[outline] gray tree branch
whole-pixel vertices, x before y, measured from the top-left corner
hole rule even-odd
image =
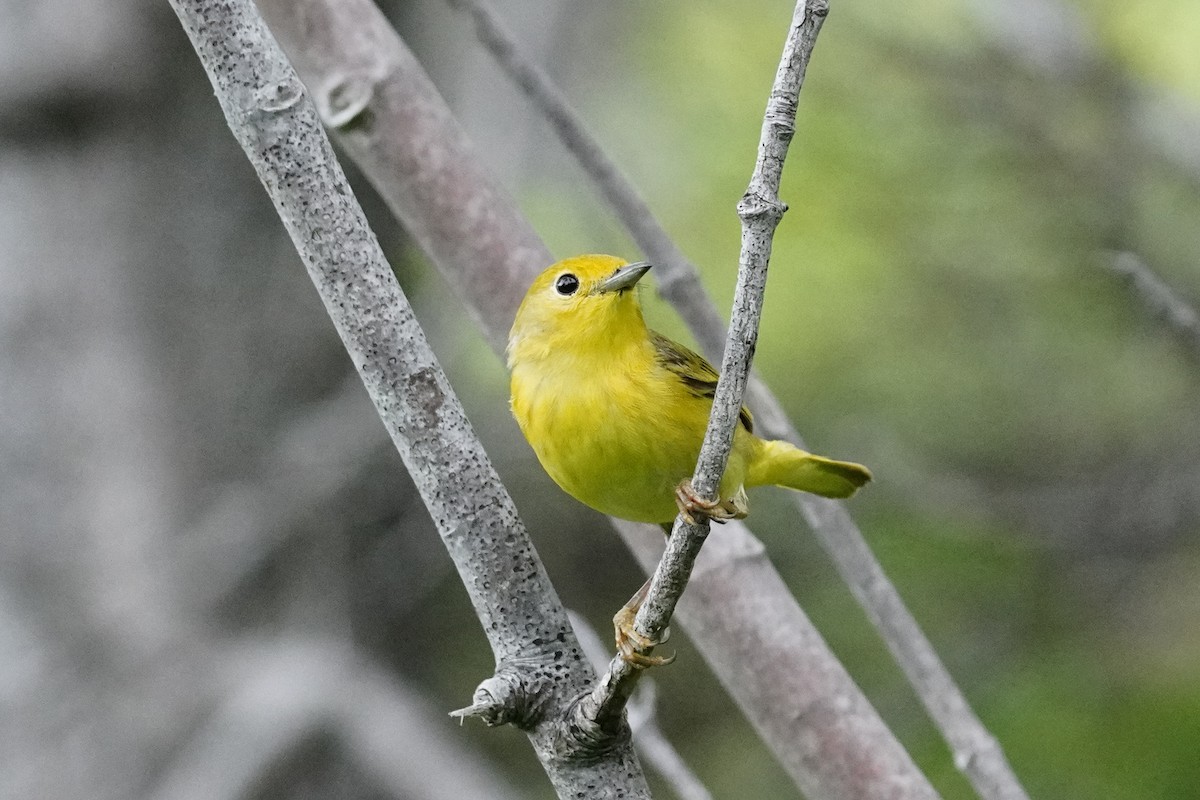
[[[783,166],[793,132],[797,104],[809,58],[828,8],[824,2],[809,3],[801,0],[797,6],[765,114],[758,156],[747,193],[737,208],[742,221],[742,251],[734,306],[714,408],[693,483],[699,493],[714,497],[729,451],[755,344],[774,230],[786,209],[777,197]],[[934,791],[915,769],[906,769],[907,755],[893,750],[879,756],[896,764],[880,781],[863,768],[867,765],[843,744],[852,737],[843,726],[871,719],[871,715],[856,707],[856,694],[840,690],[851,681],[835,663],[816,683],[826,682],[827,693],[811,696],[806,714],[830,714],[822,754],[835,765],[820,773],[796,771],[801,789],[810,797],[873,796],[937,797]],[[679,519],[657,570],[646,603],[653,603],[660,574],[676,565],[683,578],[663,580],[668,592],[681,591],[696,557],[705,534]],[[825,645],[805,619],[765,631],[757,646],[764,649],[774,637],[800,637],[789,645],[795,650],[819,650]],[[620,696],[620,690],[606,687],[620,682],[620,669],[629,670],[629,665],[618,657],[592,696],[600,703],[611,701],[601,695],[601,690]],[[637,623],[649,622],[641,632],[657,636],[654,625],[674,608],[671,596],[648,614],[639,612]],[[752,610],[774,618],[779,609],[758,607]],[[783,604],[783,612],[794,607],[796,616],[803,616],[794,604]],[[769,696],[773,688],[760,685],[763,694]],[[673,549],[681,554],[672,560]]]
[[[449,0],[450,4],[466,12],[473,22],[480,40],[513,82],[526,94],[551,126],[567,150],[576,158],[655,268],[656,289],[677,308],[687,310],[689,326],[704,351],[714,362],[719,361],[725,345],[726,325],[719,310],[698,279],[696,270],[655,218],[651,210],[619,168],[606,154],[603,147],[546,72],[529,58],[490,4],[479,0]]]
[[[829,7],[823,0],[798,0],[766,110],[758,154],[748,189],[737,208],[742,225],[742,244],[731,320],[709,421],[691,484],[698,495],[709,500],[719,500],[718,488],[730,454],[755,347],[774,232],[786,209],[777,197],[783,166],[794,129],[799,94],[811,52]],[[682,514],[676,518],[667,546],[634,622],[636,631],[652,641],[660,639],[686,586],[695,561],[709,532],[710,522],[702,515],[695,523]],[[585,715],[600,721],[618,715],[643,670],[618,654],[588,699],[580,707]]]
[[[1132,290],[1153,315],[1162,319],[1188,348],[1193,357],[1200,357],[1200,314],[1180,296],[1139,257],[1134,253],[1123,251],[1112,255],[1110,268],[1129,282]]]
[[[460,573],[509,688],[537,702],[514,703],[504,707],[511,721],[524,728],[560,796],[648,797],[648,790],[627,738],[608,740],[604,749],[583,760],[562,745],[561,712],[593,680],[593,673],[519,518],[426,341],[335,158],[317,112],[296,75],[249,0],[171,0],[208,74],[229,124],[270,195],[380,415],[415,482]]]

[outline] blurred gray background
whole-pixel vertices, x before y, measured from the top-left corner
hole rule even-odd
[[[452,568],[263,191],[228,131],[202,71],[166,2],[0,1],[0,798],[488,798],[553,796],[522,734],[450,721],[493,663]],[[810,68],[782,195],[792,207],[778,234],[757,363],[816,450],[869,463],[878,481],[851,506],[881,559],[1035,798],[1195,798],[1200,765],[1200,346],[1152,314],[1113,263],[1150,267],[1191,305],[1200,300],[1200,6],[1181,0],[850,2],[835,2]],[[693,259],[722,306],[731,297],[739,234],[733,207],[749,178],[763,107],[791,11],[790,2],[610,4],[518,0],[501,11],[539,60],[548,66]],[[560,492],[541,472],[508,414],[505,372],[436,276],[364,185],[361,196],[425,327],[532,531],[561,596],[607,635],[609,618],[643,579],[604,521]],[[577,170],[444,4],[422,0],[385,6],[499,174],[559,256],[592,250],[637,255]],[[767,490],[750,521],[821,630],[947,800],[971,795],[895,667],[812,539]],[[717,797],[793,797],[797,794],[677,630],[678,664],[655,673],[662,726]],[[647,291],[651,325],[686,340],[680,321]]]

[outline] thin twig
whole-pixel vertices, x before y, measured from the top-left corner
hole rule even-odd
[[[1181,297],[1136,254],[1126,251],[1111,254],[1110,268],[1119,275],[1125,277],[1133,290],[1151,313],[1165,322],[1190,350],[1193,356],[1200,357],[1200,314]]]
[[[434,800],[486,797],[490,800],[514,800],[518,795],[493,768],[468,750],[462,742],[435,728],[442,721],[415,696],[343,642],[285,638],[268,644],[242,643],[221,646],[217,677],[229,686],[214,709],[174,754],[171,765],[148,796],[152,800],[234,800],[252,795],[267,766],[284,756],[301,741],[316,734],[330,734],[343,745],[348,756],[392,797],[419,797]]]
[[[729,457],[756,342],[774,232],[787,207],[777,199],[783,165],[794,130],[796,110],[806,68],[828,8],[824,0],[798,0],[764,118],[758,156],[747,191],[737,208],[742,225],[742,245],[731,321],[712,410],[691,484],[700,497],[715,500]],[[663,557],[651,579],[649,591],[634,620],[635,630],[652,641],[658,640],[667,626],[711,526],[704,516],[694,523],[681,513],[676,519]],[[619,712],[643,671],[619,654],[580,709],[584,715],[601,721]]]
[[[830,649],[766,554],[764,545],[738,521],[728,523],[705,543],[674,618],[685,625],[689,638],[805,797],[823,800],[935,800],[938,795],[901,745],[892,737],[879,734],[887,727],[840,662],[830,656]],[[659,561],[662,547],[636,524],[622,521],[616,527],[645,570],[652,571]]]
[[[895,658],[954,753],[954,761],[985,800],[1018,800],[1027,797],[999,745],[975,714],[870,549],[862,533],[840,503],[797,492],[790,499],[810,525]],[[679,312],[702,347],[710,355],[721,351],[714,339],[723,328],[715,306],[701,285],[697,271],[668,240],[665,232],[632,185],[606,155],[544,71],[525,56],[492,9],[483,0],[449,0],[471,13],[484,45],[545,116],[615,210],[643,251],[665,275],[663,295]],[[746,393],[761,432],[804,447],[804,442],[777,399],[763,383],[752,376]]]
[[[497,659],[497,678],[503,676],[508,694],[487,711],[495,718],[509,718],[525,730],[560,796],[650,797],[628,739],[614,738],[585,762],[559,749],[561,711],[593,680],[593,671],[582,654],[565,614],[509,497],[498,478],[428,344],[338,164],[314,104],[250,0],[170,0],[210,77],[231,129],[264,184],[425,503],[462,578]]]

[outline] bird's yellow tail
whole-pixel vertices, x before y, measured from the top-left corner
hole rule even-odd
[[[845,498],[854,494],[857,489],[872,479],[871,471],[859,464],[832,460],[803,451],[785,441],[761,441],[762,447],[748,466],[746,485],[778,485],[831,498]]]

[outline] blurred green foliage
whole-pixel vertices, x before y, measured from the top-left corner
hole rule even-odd
[[[1200,301],[1200,176],[1181,170],[1144,143],[1129,116],[1138,88],[1176,91],[1200,106],[1200,6],[1178,0],[1133,4],[1096,0],[1075,5],[1101,56],[1084,70],[1062,75],[1015,61],[960,1],[930,0],[907,4],[834,3],[808,73],[782,195],[792,208],[777,233],[757,364],[817,450],[871,464],[879,480],[852,508],[888,571],[1035,798],[1191,798],[1200,784],[1200,429],[1198,364],[1107,267],[1114,249],[1134,251],[1190,301]],[[722,307],[730,301],[739,243],[734,205],[745,187],[791,4],[753,0],[747,3],[625,4],[625,38],[576,34],[573,97],[685,251],[693,256]],[[504,414],[505,378],[491,354],[465,344],[460,369],[487,387],[469,398],[567,602],[584,610],[600,626],[640,579],[604,524],[557,491],[541,473]],[[824,556],[767,492],[757,495],[752,523],[809,613],[948,800],[973,796],[929,722]],[[794,790],[709,677],[694,665],[657,672],[664,724],[718,797],[788,797]],[[637,254],[580,174],[541,175],[521,190],[524,206],[557,255],[596,250]],[[687,341],[681,321],[649,291],[644,296],[652,325]],[[698,659],[685,645],[681,665]]]

